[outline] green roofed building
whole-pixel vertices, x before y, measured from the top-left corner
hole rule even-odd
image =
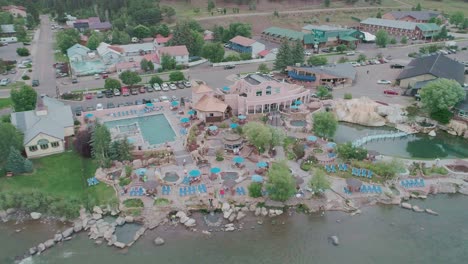
[[[405,36],[409,38],[416,39],[425,39],[430,38],[436,35],[440,32],[440,28],[437,24],[433,23],[420,23],[404,21],[385,19],[372,18],[368,18],[360,22],[360,29],[365,31],[372,32],[376,32],[379,30],[383,30],[387,31],[389,35],[400,37]]]
[[[293,30],[276,27],[271,27],[264,30],[261,35],[262,39],[272,42],[276,43],[280,43],[284,40],[289,41],[293,41],[293,42],[298,40],[303,41],[304,36],[305,34],[301,32]]]

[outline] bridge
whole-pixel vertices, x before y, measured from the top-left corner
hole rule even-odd
[[[355,147],[359,147],[369,142],[376,140],[394,139],[408,136],[411,134],[406,132],[400,131],[396,132],[392,132],[380,134],[368,135],[353,141],[352,144]]]

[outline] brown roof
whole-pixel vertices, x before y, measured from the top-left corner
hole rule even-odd
[[[255,43],[256,41],[252,39],[241,36],[237,36],[233,38],[229,41],[243,46],[249,46]]]
[[[199,86],[193,88],[193,92],[197,94],[211,92],[213,92],[213,89],[210,87],[204,84],[200,84]]]
[[[122,53],[124,52],[123,48],[122,48],[118,46],[109,46],[109,49],[111,49],[117,52]]]
[[[205,95],[195,104],[194,108],[199,111],[204,112],[225,112],[226,108],[227,108],[227,104],[220,100],[214,97],[206,95]]]
[[[182,56],[189,55],[189,53],[185,45],[180,45],[182,46],[175,46],[163,47],[159,49],[160,54],[166,54],[172,56]]]

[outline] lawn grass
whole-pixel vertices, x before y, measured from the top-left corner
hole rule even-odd
[[[133,199],[128,199],[123,202],[124,205],[128,208],[143,207],[144,205],[142,200],[138,198],[131,198]]]
[[[18,81],[10,83],[8,85],[4,86],[0,86],[0,89],[18,89],[22,87],[24,85],[26,85],[26,83],[22,81]]]
[[[0,191],[12,190],[19,191],[29,191],[33,190],[42,192],[51,196],[76,198],[82,201],[92,201],[103,205],[108,203],[115,199],[115,193],[113,188],[103,183],[90,187],[87,186],[86,179],[93,177],[97,167],[96,163],[92,160],[83,158],[73,151],[66,152],[33,160],[35,170],[32,174],[15,176],[11,178],[0,177]]]
[[[0,98],[0,109],[8,108],[12,106],[12,103],[11,98]]]
[[[442,12],[448,13],[449,14],[453,13],[457,11],[461,11],[464,12],[465,16],[468,16],[468,10],[466,1],[456,0],[431,1],[411,0],[403,0],[400,2],[402,2],[415,6],[419,3],[421,4],[423,10],[436,10]]]
[[[60,52],[55,52],[54,54],[54,58],[55,62],[68,62],[68,57],[62,53]]]

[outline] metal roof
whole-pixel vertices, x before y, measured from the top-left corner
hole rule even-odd
[[[327,31],[338,31],[347,30],[349,29],[337,27],[326,25],[312,25],[310,24],[303,27],[302,28],[302,29],[310,31],[314,30]]]
[[[5,24],[0,26],[1,28],[1,32],[4,33],[16,33],[15,29],[13,24]]]
[[[281,37],[285,37],[289,39],[299,40],[303,40],[303,38],[305,34],[302,32],[297,31],[293,30],[276,27],[271,27],[266,29],[262,32],[263,34],[274,35]]]
[[[419,23],[410,22],[404,21],[392,20],[384,19],[372,18],[368,18],[360,22],[361,24],[372,25],[378,26],[395,28],[409,30],[414,30]]]
[[[245,47],[253,45],[253,44],[257,41],[246,37],[241,36],[237,36],[233,38],[229,40],[229,41],[240,45]]]
[[[440,28],[437,24],[433,23],[419,23],[421,24],[417,24],[417,27],[422,31],[439,31],[440,29]]]
[[[440,15],[440,13],[435,11],[394,11],[387,13],[390,14],[397,20],[407,16],[410,16],[416,19],[417,20],[428,20],[434,17],[436,17]]]

